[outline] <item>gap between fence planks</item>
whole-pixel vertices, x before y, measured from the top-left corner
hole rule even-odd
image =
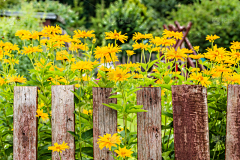
[[[52,86],[52,145],[57,142],[58,144],[62,144],[63,142],[68,143],[69,149],[67,149],[61,153],[62,160],[75,160],[75,147],[74,136],[73,136],[69,133],[66,131],[71,131],[75,132],[75,117],[74,113],[75,109],[74,99],[74,95],[75,94],[70,91],[74,91],[74,86],[72,85],[55,85],[57,86]],[[60,158],[58,152],[52,152],[52,160],[60,160]]]
[[[16,160],[37,160],[37,129],[38,127],[36,114],[38,101],[37,100],[38,96],[37,91],[37,87],[29,87],[15,86],[14,89],[14,103],[13,124],[14,128],[13,135],[13,159]]]
[[[109,154],[112,154],[109,150],[105,148],[101,150],[100,149],[98,144],[97,143],[99,136],[103,136],[107,133],[113,135],[111,134],[117,133],[117,111],[103,105],[102,103],[107,103],[105,104],[112,103],[117,103],[117,99],[115,98],[109,98],[111,94],[112,88],[105,88],[93,87],[93,138],[94,158],[96,160],[113,160],[113,157]]]
[[[137,113],[137,126],[138,148],[138,160],[161,160],[162,158],[161,134],[161,88],[159,87],[148,87],[144,88],[140,89],[142,90],[137,91],[137,104],[139,105],[143,105],[143,109],[148,110],[148,112],[143,112]]]
[[[172,95],[173,111],[174,133],[175,160],[210,160],[209,136],[208,121],[207,95],[207,91],[205,87],[194,85],[181,85],[179,86],[172,86]]]
[[[226,152],[225,157],[226,155],[226,160],[239,160],[240,158],[240,138],[239,140],[240,134],[240,86],[238,85],[229,85],[228,88],[227,110],[227,126],[226,133],[227,131],[226,138]]]

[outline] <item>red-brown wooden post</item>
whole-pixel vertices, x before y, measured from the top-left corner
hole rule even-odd
[[[52,86],[52,145],[57,142],[58,144],[62,144],[63,142],[68,143],[69,149],[67,149],[61,153],[62,160],[75,160],[75,146],[74,137],[69,133],[66,131],[71,131],[75,132],[75,117],[74,113],[75,109],[74,98],[74,94],[70,91],[74,91],[74,86],[72,85],[59,85],[55,86]],[[60,158],[58,152],[52,152],[52,159],[55,160],[60,160]]]
[[[105,104],[112,103],[117,103],[117,99],[115,98],[109,98],[111,94],[110,94],[112,90],[111,88],[103,88],[93,87],[93,141],[94,155],[94,159],[99,160],[113,160],[113,157],[109,154],[113,154],[110,151],[105,148],[101,150],[100,151],[99,146],[97,143],[99,136],[103,136],[107,133],[112,135],[117,132],[117,111],[103,105],[102,103],[107,103]]]
[[[38,96],[37,91],[37,87],[15,86],[14,89],[14,112],[13,116],[14,124],[13,122],[14,127],[13,136],[13,159],[16,160],[37,160],[37,125],[37,119],[36,114],[38,101],[37,100]]]
[[[162,158],[161,134],[161,88],[158,88],[151,87],[147,88],[142,88],[141,90],[137,91],[137,104],[139,105],[143,105],[143,109],[148,110],[148,112],[143,112],[137,113],[137,124],[138,146],[138,160],[161,160]]]
[[[178,86],[172,86],[172,98],[173,108],[174,136],[175,158],[177,160],[210,160],[209,136],[208,121],[207,95],[207,91],[204,87],[196,85],[182,85]]]
[[[228,87],[228,91],[227,110],[227,125],[226,144],[226,160],[239,160],[240,158],[240,138],[239,140],[240,134],[240,86],[238,85],[229,85]]]

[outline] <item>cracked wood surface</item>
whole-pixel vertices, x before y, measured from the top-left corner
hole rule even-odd
[[[143,109],[148,110],[148,112],[141,112],[137,113],[137,127],[138,149],[138,159],[141,160],[161,160],[162,158],[161,134],[161,88],[153,87],[142,88],[141,90],[137,91],[137,104],[139,105],[143,105]]]
[[[75,160],[75,147],[74,136],[73,136],[69,133],[66,131],[71,131],[75,132],[75,117],[74,113],[75,109],[74,98],[74,94],[70,91],[74,91],[74,86],[72,85],[55,85],[57,86],[52,86],[52,145],[57,142],[58,144],[62,144],[63,142],[68,143],[69,149],[67,149],[61,153],[62,160]],[[52,159],[55,160],[60,160],[60,158],[58,152],[52,152]]]
[[[210,160],[209,136],[208,119],[207,95],[207,91],[204,87],[196,85],[181,85],[177,86],[172,86],[172,93],[173,113],[174,135],[175,159],[178,160]]]
[[[37,100],[38,96],[37,91],[37,87],[15,86],[14,89],[14,103],[13,124],[13,129],[14,127],[13,136],[13,159],[16,160],[37,160],[37,125],[38,127],[36,113],[37,109],[37,105],[38,101]]]
[[[117,103],[117,99],[115,98],[107,98],[111,96],[111,94],[110,94],[112,90],[111,88],[105,88],[93,87],[93,141],[94,155],[94,159],[99,160],[114,160],[112,156],[110,155],[111,153],[108,149],[104,148],[105,149],[100,150],[99,146],[97,143],[99,136],[103,136],[107,133],[112,135],[117,132],[117,111],[103,105],[102,103],[107,103],[105,104],[112,103]]]
[[[229,85],[228,88],[227,110],[227,122],[226,145],[226,160],[239,160],[240,158],[240,138],[239,140],[240,134],[240,86],[238,85]]]

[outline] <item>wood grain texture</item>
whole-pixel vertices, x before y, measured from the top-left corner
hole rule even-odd
[[[172,86],[172,96],[173,110],[174,136],[175,158],[177,160],[210,160],[209,136],[208,121],[207,95],[207,91],[205,87],[194,85],[182,85],[178,86]]]
[[[238,85],[229,85],[228,87],[228,91],[227,110],[227,124],[226,143],[226,160],[239,160],[240,158],[240,138],[239,140],[240,134],[240,86]]]
[[[16,160],[37,160],[37,116],[36,118],[37,105],[38,101],[37,100],[38,96],[37,91],[37,87],[18,86],[14,86],[14,108],[13,121],[14,119],[13,126],[14,129],[13,134],[13,159]]]
[[[75,158],[75,147],[74,136],[73,136],[69,133],[66,131],[71,131],[75,132],[75,117],[74,113],[75,109],[74,100],[74,94],[70,91],[74,91],[74,86],[72,85],[59,85],[55,86],[52,86],[52,145],[57,142],[58,144],[62,144],[63,142],[68,143],[69,149],[67,149],[61,153],[62,160],[74,160]],[[58,154],[58,152],[52,152],[52,159],[55,160],[60,160],[60,158]]]
[[[94,159],[99,160],[113,160],[113,156],[112,158],[111,153],[108,149],[105,148],[101,150],[100,151],[99,146],[97,143],[99,136],[103,136],[107,133],[112,135],[117,132],[117,111],[103,105],[102,103],[107,103],[105,104],[113,103],[117,104],[117,99],[115,98],[108,98],[112,94],[110,94],[112,90],[111,88],[103,88],[93,87],[93,141],[94,155]]]
[[[151,87],[147,88],[142,88],[141,90],[137,91],[137,104],[139,105],[143,105],[143,109],[148,110],[148,112],[143,112],[137,113],[137,125],[138,147],[138,160],[161,160],[162,158],[161,134],[161,88],[156,88]]]

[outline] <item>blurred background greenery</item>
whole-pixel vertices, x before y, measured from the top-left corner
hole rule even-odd
[[[78,29],[83,30],[94,30],[97,38],[97,45],[101,46],[106,44],[106,40],[104,38],[105,32],[116,30],[125,33],[129,36],[128,43],[123,44],[119,43],[124,50],[131,49],[131,45],[133,42],[131,39],[133,32],[150,33],[157,36],[161,36],[163,29],[163,24],[173,24],[176,19],[181,25],[186,25],[191,21],[193,25],[189,33],[188,37],[193,46],[201,46],[200,53],[205,52],[206,47],[210,47],[210,43],[205,40],[206,35],[212,34],[216,34],[222,38],[215,41],[219,46],[228,47],[231,41],[237,41],[240,34],[239,26],[240,26],[239,15],[240,5],[239,0],[187,0],[132,0],[85,0],[81,1],[77,0],[61,0],[57,1],[47,0],[0,0],[0,12],[9,11],[20,11],[28,14],[23,14],[19,17],[0,17],[0,40],[13,42],[17,44],[21,47],[22,45],[18,38],[14,36],[15,32],[20,29],[35,30],[40,30],[43,26],[41,25],[43,20],[35,18],[34,13],[38,12],[51,13],[55,13],[64,20],[64,24],[58,21],[53,22],[59,25],[71,35],[72,35],[74,30]],[[28,61],[25,57],[21,57],[26,59],[26,61],[19,61],[24,63],[19,65],[19,68],[23,70],[28,66]],[[124,55],[125,51],[121,54]]]

